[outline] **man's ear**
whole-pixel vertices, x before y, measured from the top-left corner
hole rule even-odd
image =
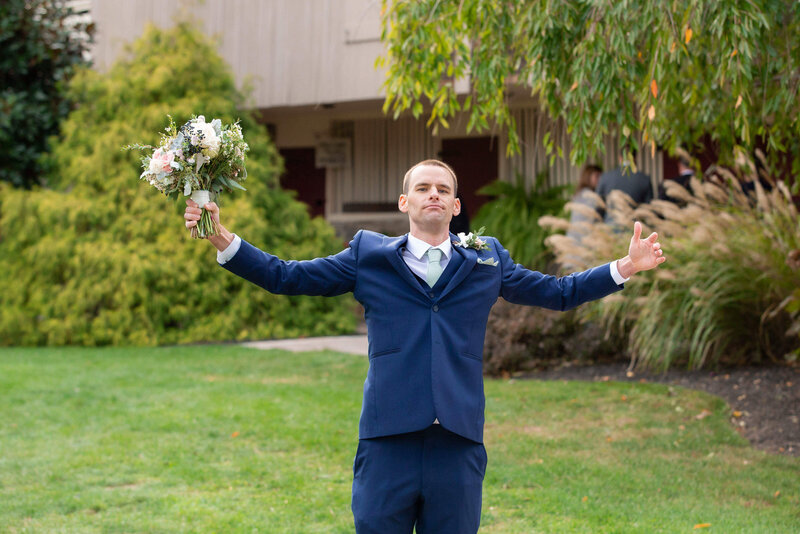
[[[461,203],[459,198],[455,198],[454,204],[453,215],[456,216],[460,214],[461,208]]]
[[[408,199],[406,195],[402,193],[399,197],[398,202],[398,207],[399,211],[403,213],[407,213],[408,211]]]

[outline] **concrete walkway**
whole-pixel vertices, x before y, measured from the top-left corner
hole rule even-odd
[[[266,350],[273,349],[278,349],[298,352],[327,350],[362,355],[368,355],[368,348],[367,335],[352,335],[290,339],[270,340],[263,341],[245,342],[241,344],[242,346]]]

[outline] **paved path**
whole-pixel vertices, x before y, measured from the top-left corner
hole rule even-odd
[[[368,344],[366,335],[347,335],[343,336],[317,337],[305,338],[258,341],[242,343],[242,346],[261,349],[279,349],[297,352],[311,351],[330,350],[339,352],[363,355],[368,355]]]

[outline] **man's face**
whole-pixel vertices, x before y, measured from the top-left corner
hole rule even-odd
[[[408,180],[408,192],[400,196],[398,203],[399,211],[408,214],[412,230],[416,228],[427,231],[440,231],[448,227],[453,216],[460,214],[460,201],[455,198],[454,182],[447,170],[441,167],[430,165],[423,165],[414,169]]]

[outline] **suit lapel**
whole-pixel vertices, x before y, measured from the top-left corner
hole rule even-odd
[[[427,295],[425,290],[417,279],[405,263],[402,256],[402,251],[408,239],[406,234],[406,236],[399,238],[397,242],[394,246],[386,247],[385,252],[385,256],[391,265],[406,282],[411,286],[415,288],[424,295]]]
[[[477,252],[476,250],[453,245],[452,249],[453,253],[449,264],[443,275],[452,273],[444,289],[441,294],[441,299],[445,296],[459,285],[469,274],[475,266],[477,262]],[[457,237],[451,234],[451,241],[458,241]]]

